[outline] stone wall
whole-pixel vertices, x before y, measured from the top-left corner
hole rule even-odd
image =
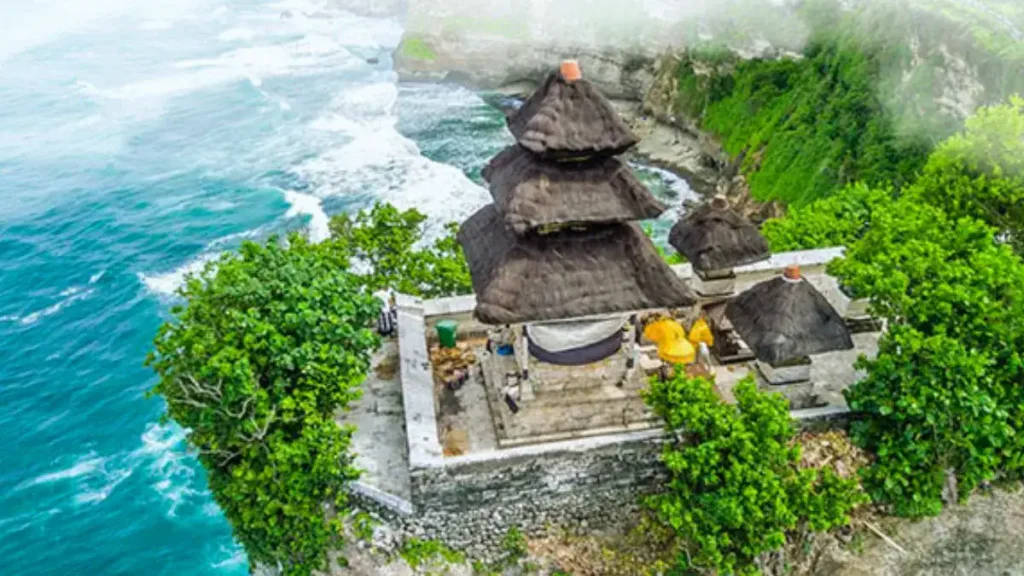
[[[613,527],[628,520],[638,508],[640,495],[651,493],[664,482],[664,470],[659,461],[662,444],[662,432],[655,430],[611,438],[598,438],[555,443],[449,458],[441,465],[411,470],[412,497],[415,507],[415,515],[392,519],[406,536],[437,540],[485,560],[500,550],[501,540],[513,526],[528,535],[537,535],[551,529],[585,530],[589,527]]]

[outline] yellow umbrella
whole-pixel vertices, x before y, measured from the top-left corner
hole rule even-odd
[[[662,319],[652,323],[645,328],[643,335],[657,344],[658,356],[662,361],[673,364],[688,364],[693,362],[696,357],[695,347],[686,339],[686,333],[683,327],[676,321],[669,319]]]
[[[699,318],[694,323],[690,331],[688,339],[691,344],[696,348],[702,343],[706,344],[709,349],[714,345],[714,339],[711,330],[708,324],[703,318]]]

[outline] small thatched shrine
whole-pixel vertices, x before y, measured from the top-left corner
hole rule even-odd
[[[758,284],[731,300],[726,307],[725,314],[739,335],[756,355],[758,368],[769,383],[778,384],[805,381],[809,378],[810,356],[832,351],[853,349],[854,345],[847,324],[821,293],[802,277],[797,266],[786,267],[784,275]]]
[[[758,229],[744,216],[730,207],[725,197],[717,196],[712,201],[688,213],[671,229],[669,243],[692,264],[696,277],[695,290],[705,296],[732,294],[736,286],[733,268],[769,259],[770,254],[767,242]]]
[[[657,217],[665,209],[616,156],[638,142],[607,100],[581,76],[577,63],[565,62],[507,121],[518,143],[498,154],[484,170],[494,202],[467,219],[457,235],[466,257],[477,299],[476,318],[487,324],[528,324],[525,330],[532,355],[554,364],[582,364],[616,353],[622,341],[622,326],[628,314],[638,310],[683,307],[696,301],[689,290],[664,261],[635,221]]]

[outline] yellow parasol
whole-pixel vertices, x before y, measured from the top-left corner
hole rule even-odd
[[[669,319],[660,319],[647,326],[644,331],[645,337],[657,344],[658,356],[662,361],[673,364],[688,364],[694,362],[696,355],[695,348],[686,338],[686,333],[683,327],[676,321]]]

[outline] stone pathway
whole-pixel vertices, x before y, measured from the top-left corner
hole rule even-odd
[[[373,369],[363,385],[363,396],[355,402],[349,412],[341,415],[338,420],[340,424],[350,424],[356,427],[352,448],[356,455],[356,466],[365,471],[359,483],[408,502],[410,498],[409,462],[408,457],[397,342],[387,340],[373,359]]]

